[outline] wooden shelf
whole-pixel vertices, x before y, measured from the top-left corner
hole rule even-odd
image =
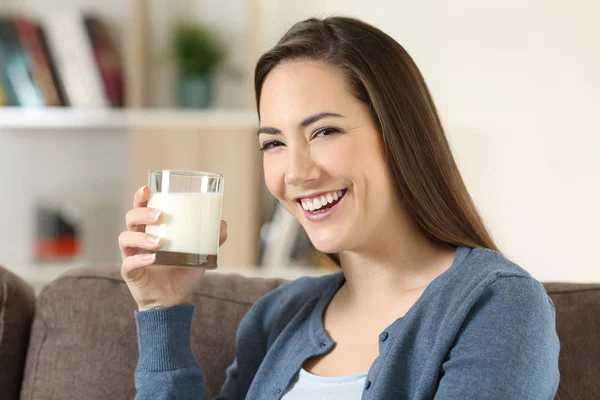
[[[235,110],[216,109],[212,110],[147,109],[137,109],[133,110],[119,109],[51,108],[34,108],[0,107],[0,130],[87,129],[117,130],[131,128],[159,128],[163,127],[177,129],[201,128],[206,129],[245,129],[258,127],[258,120],[255,111],[243,109]]]
[[[30,284],[38,295],[44,286],[52,282],[71,269],[77,267],[85,267],[91,265],[83,261],[79,262],[40,264],[2,265],[6,268]],[[289,280],[293,280],[305,276],[321,276],[332,272],[327,270],[298,267],[293,267],[271,268],[267,269],[254,266],[225,266],[209,272],[211,273],[238,274],[249,277],[274,278],[280,278]],[[119,268],[116,264],[114,268]]]

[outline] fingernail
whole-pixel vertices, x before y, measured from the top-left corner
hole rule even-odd
[[[146,238],[146,242],[151,244],[155,244],[155,245],[159,243],[161,239],[160,237],[155,236],[151,235],[147,235]]]
[[[141,193],[142,192],[143,192],[146,187],[145,185],[141,187],[137,190]]]
[[[154,211],[150,211],[150,218],[155,219],[153,220],[157,220],[161,217],[159,216],[163,213],[160,211],[156,211],[152,210]]]
[[[146,261],[155,261],[156,255],[155,253],[150,253],[152,254],[144,254],[142,257],[143,260]]]

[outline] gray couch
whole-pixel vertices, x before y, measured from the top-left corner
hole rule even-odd
[[[81,268],[72,270],[44,288],[36,300],[30,286],[0,266],[0,400],[43,400],[66,399],[106,400],[131,399],[134,395],[133,379],[137,356],[136,332],[133,314],[136,307],[116,267]],[[192,348],[206,375],[205,399],[215,396],[225,377],[225,369],[233,359],[235,334],[238,323],[256,299],[285,282],[284,280],[253,278],[209,272],[194,296],[196,311],[192,332]],[[565,400],[600,399],[600,284],[544,283],[556,306],[558,331],[561,342],[560,370],[561,382],[557,398]]]

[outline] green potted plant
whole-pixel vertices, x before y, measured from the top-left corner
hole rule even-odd
[[[205,108],[210,106],[212,97],[214,72],[226,56],[224,47],[217,37],[216,33],[199,23],[180,21],[174,25],[173,38],[173,47],[178,77],[177,87],[178,93],[177,97],[179,106],[183,108]]]

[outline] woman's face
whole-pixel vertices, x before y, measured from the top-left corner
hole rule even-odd
[[[260,104],[261,125],[258,135],[260,145],[264,152],[264,173],[268,189],[302,225],[316,248],[325,253],[337,253],[347,250],[356,250],[377,240],[395,203],[392,182],[383,154],[381,137],[366,105],[352,95],[341,70],[324,62],[312,61],[295,61],[278,65],[267,76],[262,89]]]

